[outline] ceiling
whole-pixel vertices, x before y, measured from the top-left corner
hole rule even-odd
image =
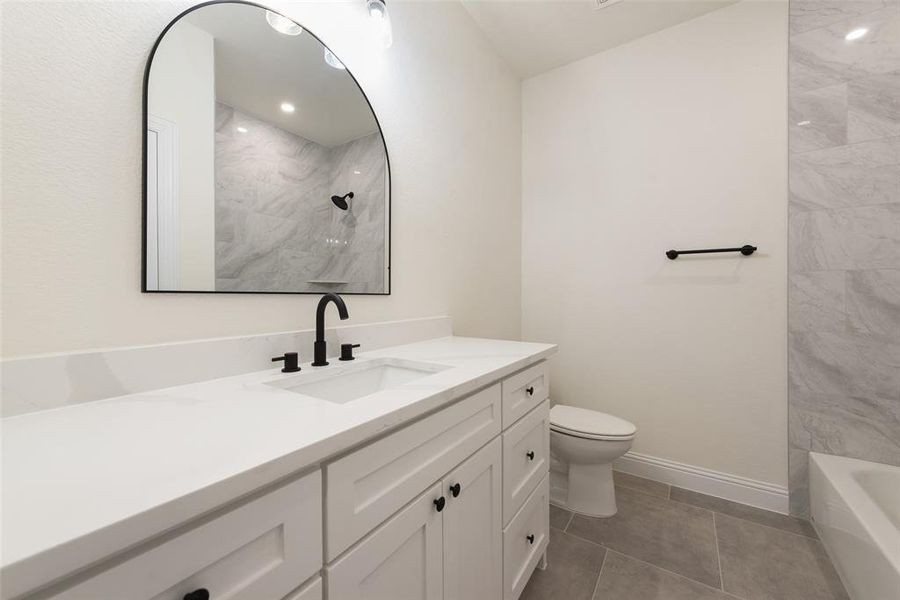
[[[324,61],[324,47],[307,31],[297,36],[289,36],[277,32],[267,24],[264,10],[254,6],[234,3],[209,5],[190,13],[184,20],[214,36],[216,99],[274,125],[325,146],[334,147],[372,133],[378,130],[374,116],[362,92],[347,71],[330,67]],[[290,114],[282,112],[279,105],[285,101],[294,104],[296,111]]]
[[[731,4],[738,0],[623,0],[597,10],[595,0],[461,0],[462,4],[516,73],[523,78],[527,78],[661,30]]]

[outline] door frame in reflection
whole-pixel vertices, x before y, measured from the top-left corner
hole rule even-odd
[[[155,223],[156,227],[147,227],[146,254],[147,286],[156,289],[178,289],[178,238],[179,234],[178,187],[178,129],[175,123],[154,115],[147,115],[147,171],[146,204],[148,223]]]

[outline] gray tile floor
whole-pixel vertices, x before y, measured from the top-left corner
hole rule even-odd
[[[536,570],[521,597],[525,600],[848,600],[846,594],[812,527],[806,521],[616,472],[618,514],[608,519],[585,517],[551,506],[551,528],[547,570]]]

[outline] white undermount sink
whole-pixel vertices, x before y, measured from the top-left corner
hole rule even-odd
[[[346,403],[387,389],[398,388],[417,380],[450,368],[444,365],[418,362],[392,358],[380,358],[356,363],[334,365],[320,372],[314,371],[286,379],[271,381],[266,384],[300,394],[336,403]]]

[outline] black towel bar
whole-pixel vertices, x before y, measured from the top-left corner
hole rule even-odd
[[[699,254],[714,253],[735,252],[739,252],[745,256],[748,256],[754,253],[757,249],[757,247],[750,245],[745,245],[741,247],[708,249],[686,250],[670,250],[666,252],[666,255],[669,259],[674,260],[681,254]]]

